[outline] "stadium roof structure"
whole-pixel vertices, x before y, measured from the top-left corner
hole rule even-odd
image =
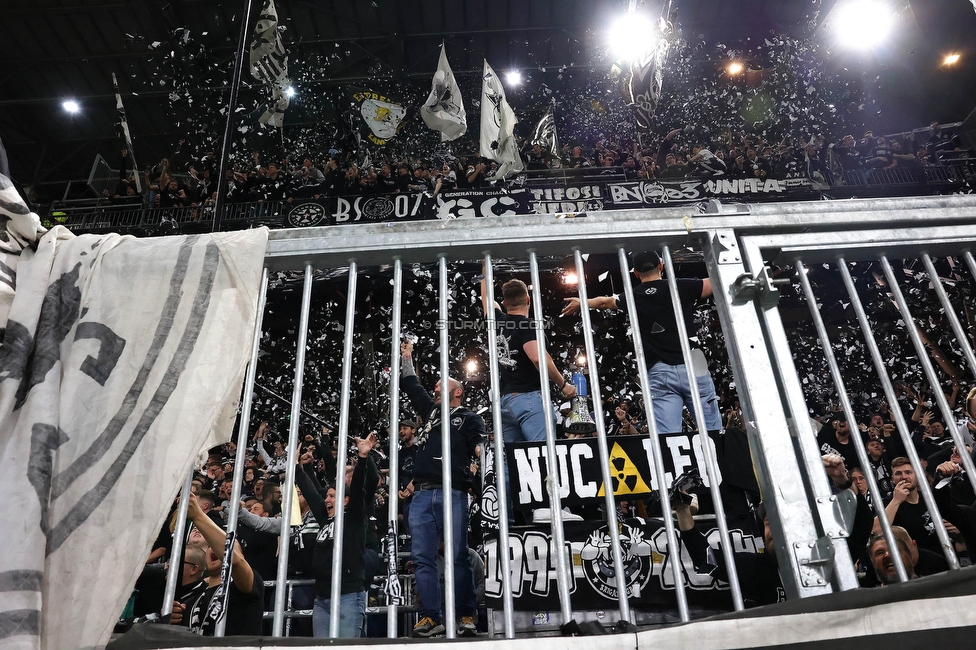
[[[4,61],[0,102],[0,139],[7,149],[13,177],[24,185],[39,188],[86,177],[97,153],[112,161],[119,155],[112,73],[117,75],[141,169],[169,154],[179,140],[196,138],[184,116],[218,111],[225,104],[245,3],[210,0],[7,0],[4,4]],[[286,128],[336,119],[327,97],[351,85],[387,78],[416,86],[418,96],[425,96],[442,41],[446,44],[457,77],[476,83],[484,57],[498,70],[521,69],[527,74],[526,86],[570,93],[568,84],[594,77],[606,78],[612,62],[607,52],[610,25],[629,10],[626,0],[276,0],[297,97],[286,118]],[[706,59],[723,43],[747,56],[749,48],[776,33],[821,41],[819,53],[838,73],[854,75],[873,102],[859,108],[876,131],[908,130],[934,120],[961,121],[973,109],[972,81],[976,67],[971,35],[976,32],[976,12],[967,0],[884,0],[901,21],[879,51],[854,53],[830,39],[831,13],[843,0],[673,0],[673,20],[679,35]],[[243,105],[248,112],[261,100],[263,91],[245,74]],[[654,18],[661,12],[661,0],[639,1],[638,10]],[[61,106],[67,98],[78,102],[80,111],[69,115]],[[950,70],[941,61],[951,51],[962,55]],[[264,0],[253,0],[255,15]]]

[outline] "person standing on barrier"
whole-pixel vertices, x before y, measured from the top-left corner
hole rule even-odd
[[[530,301],[527,286],[521,280],[511,279],[502,285],[504,312],[498,304],[488,305],[484,274],[481,283],[481,296],[486,316],[492,308],[496,320],[503,441],[507,444],[526,441],[546,441],[546,417],[550,418],[556,431],[558,415],[549,397],[542,395],[538,364],[545,363],[549,378],[565,398],[570,399],[576,396],[576,386],[560,373],[548,351],[542,361],[535,329],[540,325],[529,317]],[[551,520],[548,507],[534,510],[533,521],[540,524]],[[581,518],[564,510],[564,519],[577,520]]]
[[[683,406],[694,414],[692,390],[689,384],[667,279],[662,279],[663,264],[659,255],[654,250],[635,254],[633,271],[641,284],[634,289],[634,298],[646,360],[654,416],[658,433],[679,433],[682,429]],[[696,337],[691,337],[692,359],[698,392],[700,396],[707,430],[716,432],[722,428],[722,421],[713,381],[708,371],[706,359],[697,344]],[[710,279],[680,278],[676,280],[687,332],[694,331],[693,320],[695,301],[707,298],[713,294]],[[618,295],[588,298],[588,308],[626,311],[628,305]],[[576,297],[567,299],[561,315],[575,315],[580,313],[580,301]]]
[[[371,433],[366,439],[354,438],[358,456],[343,504],[345,510],[342,559],[343,573],[341,578],[339,638],[361,638],[365,620],[366,596],[364,558],[364,541],[366,520],[365,485],[370,463],[369,453],[378,443],[376,436]],[[313,608],[313,635],[320,638],[328,637],[330,632],[333,558],[335,532],[336,492],[335,487],[329,487],[324,499],[313,478],[304,471],[304,467],[311,467],[312,455],[306,453],[301,459],[308,464],[297,467],[296,480],[299,488],[320,527],[313,554],[312,570],[315,578],[316,597]]]
[[[502,290],[504,312],[497,303],[491,306],[487,305],[485,279],[481,280],[481,293],[485,314],[492,307],[496,320],[498,348],[503,438],[506,443],[525,441],[542,441],[546,439],[545,418],[549,416],[555,429],[557,417],[551,401],[542,397],[539,370],[540,357],[536,334],[537,323],[529,317],[530,302],[527,286],[521,280],[513,279],[503,283]],[[545,361],[549,377],[565,398],[570,399],[576,396],[576,387],[559,372],[547,351]]]
[[[416,586],[420,604],[419,620],[412,632],[413,637],[429,637],[446,632],[441,611],[442,593],[437,566],[439,546],[443,540],[444,520],[442,473],[443,452],[440,432],[442,411],[440,379],[435,385],[433,399],[422,386],[414,368],[412,358],[413,342],[402,342],[401,347],[402,386],[417,414],[424,417],[424,424],[417,434],[415,443],[417,447],[413,479],[406,489],[413,496],[409,512],[409,525],[412,536],[411,554],[415,567]],[[450,390],[450,407],[451,457],[446,460],[451,464],[453,553],[456,611],[458,616],[457,631],[459,636],[475,636],[477,632],[477,601],[467,542],[468,514],[467,490],[472,486],[471,457],[480,457],[486,434],[484,419],[462,406],[463,387],[456,379],[447,378]]]

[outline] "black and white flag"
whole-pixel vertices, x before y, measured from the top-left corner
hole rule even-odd
[[[289,98],[285,91],[290,83],[288,76],[288,62],[278,26],[278,18],[274,0],[265,0],[254,31],[254,37],[251,43],[249,59],[251,73],[253,78],[272,87],[273,96],[269,106],[259,119],[260,123],[280,128],[283,123],[284,112],[289,106]]]
[[[481,117],[480,150],[481,156],[497,161],[499,166],[494,178],[502,178],[522,170],[524,166],[520,156],[514,134],[514,128],[517,122],[514,112],[507,101],[501,81],[485,59],[483,71],[483,85],[481,107]]]
[[[546,113],[540,120],[533,131],[530,141],[531,146],[539,145],[543,151],[553,160],[558,160],[561,156],[561,152],[555,125],[554,110],[551,105]]]
[[[136,161],[133,149],[131,136],[123,103],[117,80],[115,73],[112,73],[113,85],[116,97],[117,107],[117,118],[121,136],[124,141],[132,167],[135,186],[138,193],[142,192],[139,170]]]
[[[638,127],[645,130],[651,128],[651,121],[659,103],[663,84],[664,68],[666,64],[673,32],[673,27],[669,21],[670,2],[667,2],[659,22],[659,40],[635,59],[631,64],[626,78],[620,86],[625,102],[633,108]]]
[[[429,97],[421,109],[421,116],[428,127],[441,133],[441,142],[457,139],[466,132],[466,115],[459,87],[447,59],[445,47],[442,43],[437,69],[432,80],[432,87]]]
[[[0,176],[0,487],[7,500],[0,540],[0,645],[27,649],[104,647],[182,482],[201,450],[228,440],[233,429],[254,327],[268,229],[146,239],[114,234],[74,236],[61,225],[46,232],[5,177]]]

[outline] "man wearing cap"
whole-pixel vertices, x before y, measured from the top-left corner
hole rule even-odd
[[[398,492],[401,503],[400,507],[401,521],[401,532],[408,532],[409,508],[412,494],[409,487],[414,477],[414,467],[417,454],[418,446],[414,444],[417,430],[417,425],[413,420],[405,419],[400,421],[398,433],[400,442],[399,456],[400,466]]]
[[[689,383],[670,291],[667,280],[662,279],[663,264],[657,252],[649,251],[635,254],[633,271],[640,283],[634,290],[634,297],[647,368],[654,415],[658,433],[676,433],[682,430],[683,407],[694,413],[691,387]],[[706,358],[697,345],[697,337],[692,336],[689,342],[691,346],[691,359],[703,410],[707,431],[718,431],[723,427],[713,380],[708,371]],[[712,296],[710,279],[678,278],[676,282],[686,327],[689,333],[694,331],[693,318],[695,301]],[[588,308],[627,311],[626,302],[615,295],[588,299]],[[561,315],[574,315],[580,312],[579,298],[567,298]]]

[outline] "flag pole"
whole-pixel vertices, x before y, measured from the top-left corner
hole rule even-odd
[[[240,33],[230,91],[230,95],[227,110],[225,128],[221,150],[217,178],[217,196],[214,207],[214,214],[212,228],[213,232],[219,231],[222,224],[222,215],[227,192],[226,174],[228,170],[229,152],[232,141],[232,134],[238,101],[238,94],[248,42],[248,27],[253,11],[253,0],[245,0]]]

